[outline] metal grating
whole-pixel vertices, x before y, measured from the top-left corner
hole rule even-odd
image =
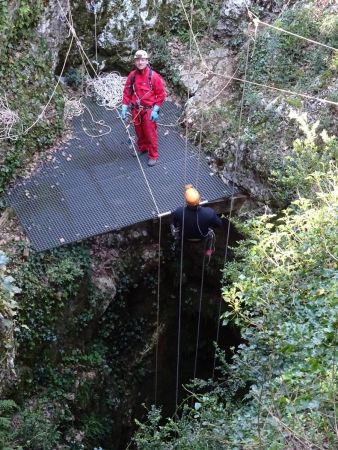
[[[35,251],[42,251],[151,219],[158,214],[141,171],[137,158],[132,157],[132,150],[123,125],[117,115],[117,111],[108,111],[98,105],[89,97],[85,101],[86,107],[84,114],[72,120],[73,136],[71,140],[61,145],[55,153],[53,160],[44,164],[40,170],[29,179],[18,182],[13,189],[6,194],[7,203],[12,206],[27,234]],[[185,140],[180,134],[178,127],[174,126],[181,111],[172,103],[166,102],[161,112],[159,130],[159,161],[155,167],[147,167],[147,155],[141,155],[140,159],[160,213],[172,211],[182,204],[182,190],[185,182],[190,182],[198,186],[202,199],[211,201],[230,196],[234,193],[232,186],[226,186],[221,179],[212,173],[204,158],[199,158],[196,148],[188,142],[187,148]]]

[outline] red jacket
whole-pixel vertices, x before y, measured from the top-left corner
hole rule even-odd
[[[166,95],[162,78],[159,74],[152,70],[151,78],[152,90],[149,81],[149,76],[150,68],[146,67],[142,72],[136,69],[129,74],[123,92],[123,99],[122,103],[126,105],[132,104],[136,104],[139,99],[141,106],[152,106],[156,105],[160,107],[164,101]],[[131,85],[134,74],[135,74],[134,88],[131,91]]]

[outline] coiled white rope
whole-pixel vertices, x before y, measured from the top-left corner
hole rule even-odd
[[[0,97],[0,140],[8,139],[13,138],[11,131],[13,126],[20,121],[19,115],[14,111],[9,108],[7,100],[6,95]]]
[[[126,77],[122,77],[119,73],[115,72],[108,73],[98,76],[93,79],[87,79],[86,95],[93,95],[96,99],[97,104],[106,108],[111,109],[115,109],[121,102],[122,97],[123,93],[123,89],[126,81]]]
[[[81,104],[81,99],[72,98],[68,99],[69,98],[65,97],[64,112],[64,121],[70,120],[74,117],[79,116],[84,112],[84,107],[82,103]]]

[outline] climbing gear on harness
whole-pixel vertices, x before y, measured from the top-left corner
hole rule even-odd
[[[132,76],[130,80],[130,84],[129,86],[130,90],[130,94],[131,96],[134,92],[137,95],[135,91],[134,87],[136,76],[137,70],[134,70]],[[152,77],[153,70],[150,68],[148,75],[149,89],[148,93],[149,92],[153,90]]]
[[[148,59],[148,53],[146,51],[142,50],[137,50],[134,56],[134,59],[142,58],[144,59]]]
[[[207,258],[208,256],[208,264],[210,263],[211,257],[215,250],[215,245],[216,239],[214,231],[210,228],[209,229],[207,235],[205,239],[205,244],[204,253]]]
[[[147,110],[152,109],[152,106],[144,106],[139,104],[139,101],[137,101],[134,105],[132,102],[131,107],[134,109],[143,110]]]
[[[181,228],[179,227],[175,227],[174,224],[170,224],[170,228],[171,234],[175,241],[177,241],[181,239]]]
[[[153,122],[157,122],[159,117],[159,110],[160,110],[159,106],[155,105],[154,105],[150,116],[150,120]]]
[[[197,244],[198,248],[202,243],[203,247],[203,251],[204,255],[207,259],[207,264],[209,264],[212,256],[215,250],[216,237],[214,232],[210,227],[207,234],[201,238],[197,238],[185,239],[186,242],[193,244]],[[179,250],[178,245],[181,239],[181,227],[176,227],[171,223],[170,228],[171,234],[174,240],[172,246],[172,250],[174,251]]]
[[[186,203],[190,206],[198,206],[200,202],[200,195],[198,191],[190,184],[186,184],[188,185],[185,185],[185,197]]]

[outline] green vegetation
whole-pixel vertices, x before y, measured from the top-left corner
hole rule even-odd
[[[58,444],[60,434],[57,430],[57,427],[50,403],[48,399],[44,399],[38,403],[32,403],[24,409],[20,409],[18,405],[13,400],[0,400],[0,445],[2,450],[20,450],[24,449],[31,450],[39,449],[44,450],[52,450]],[[13,424],[13,414],[15,414],[16,422]]]
[[[178,92],[182,92],[184,88],[180,82],[180,78],[178,73],[173,63],[172,57],[168,48],[168,38],[156,36],[150,39],[150,43],[152,55],[152,65],[159,71],[166,81],[170,83]]]
[[[337,171],[338,141],[334,133],[334,109],[318,107],[296,96],[288,97],[247,86],[244,99],[240,165],[252,171],[270,191],[276,215],[264,215],[236,225],[246,237],[236,250],[236,260],[225,267],[222,295],[227,306],[222,323],[240,326],[243,342],[229,364],[219,351],[218,381],[195,381],[189,388],[191,395],[179,410],[177,420],[163,418],[159,409],[151,408],[147,423],[141,423],[133,441],[142,450],[160,449],[199,450],[212,449],[251,450],[255,448],[274,450],[316,448],[331,450],[336,444],[335,428],[337,316],[337,259],[338,249],[337,216]],[[16,347],[17,384],[7,396],[13,400],[0,400],[0,447],[5,450],[36,449],[84,449],[111,440],[111,435],[129,427],[140,386],[151,371],[148,355],[152,356],[154,316],[139,306],[155,300],[157,282],[152,257],[142,257],[140,248],[125,252],[118,265],[111,268],[118,287],[113,302],[93,284],[93,249],[84,244],[39,254],[31,253],[27,261],[10,262],[0,250],[0,319],[15,318],[15,343],[12,328],[0,341],[0,383],[10,368],[9,361]],[[5,1],[0,0],[1,68],[0,84],[11,109],[19,114],[21,121],[12,130],[19,138],[1,143],[0,194],[19,166],[33,153],[49,146],[62,128],[63,94],[59,90],[44,117],[28,134],[21,134],[39,115],[55,84],[50,68],[51,60],[46,44],[32,29],[38,22],[44,2],[24,0],[13,13]],[[249,64],[249,79],[337,100],[333,84],[338,72],[337,53],[267,29],[258,33]],[[223,106],[205,112],[204,144],[228,164],[234,161],[237,143],[239,92],[233,92],[233,97]],[[338,47],[338,19],[312,6],[305,8],[301,5],[288,10],[277,19],[276,25]],[[167,4],[170,33],[149,37],[154,65],[173,86],[182,89],[167,47],[169,35],[188,43],[189,31],[183,11],[174,4]],[[194,30],[197,35],[212,27],[223,2],[201,2],[195,3]],[[75,86],[81,79],[79,69],[69,69],[68,76]],[[194,295],[188,293],[184,299],[184,308],[192,308]],[[92,17],[86,12],[85,26]],[[309,108],[308,117],[301,112]],[[119,247],[115,241],[110,250]],[[92,36],[92,28],[85,31]]]
[[[4,190],[6,185],[18,168],[34,153],[51,146],[55,138],[63,128],[63,97],[61,89],[57,90],[52,101],[39,122],[26,133],[25,131],[31,126],[42,112],[43,107],[47,104],[56,83],[51,69],[52,63],[48,48],[41,35],[33,29],[37,24],[44,6],[42,1],[24,0],[17,9],[11,10],[8,2],[0,1],[0,24],[3,24],[0,33],[2,43],[0,51],[1,60],[0,77],[0,97],[5,98],[9,109],[18,115],[19,121],[12,127],[11,136],[7,141],[1,141],[0,148],[0,195]]]
[[[99,442],[108,441],[114,435],[123,441],[126,436],[119,436],[121,427],[130,422],[131,409],[134,405],[133,397],[149,371],[148,363],[142,353],[147,345],[147,330],[152,327],[141,314],[133,316],[126,301],[129,291],[139,289],[142,299],[146,292],[149,300],[156,286],[156,276],[149,274],[142,276],[139,269],[144,263],[143,259],[133,254],[116,264],[114,271],[120,280],[114,300],[107,298],[108,293],[100,291],[93,283],[92,260],[89,248],[85,245],[75,245],[42,253],[31,253],[28,260],[11,266],[11,271],[22,290],[17,299],[20,307],[16,322],[16,366],[19,370],[17,384],[7,397],[14,399],[0,404],[0,447],[10,449],[53,449],[59,447],[75,450],[95,447]],[[101,306],[109,300],[111,304],[103,315]],[[0,255],[3,266],[9,262],[5,255]],[[17,287],[11,296],[20,291]]]
[[[0,356],[0,395],[2,395],[4,389],[9,382],[15,377],[14,368],[15,347],[14,334],[14,328],[13,321],[17,311],[18,305],[15,299],[15,294],[19,294],[20,290],[15,283],[15,279],[11,276],[7,266],[9,259],[4,252],[0,250]]]
[[[254,53],[250,56],[249,79],[254,81],[292,89],[294,91],[302,92],[306,91],[309,94],[318,92],[318,85],[315,78],[327,68],[335,55],[332,50],[313,44],[294,36],[272,29],[267,29],[257,34]],[[325,14],[321,9],[314,7],[305,7],[301,4],[284,12],[282,16],[274,22],[275,26],[300,35],[306,38],[313,39],[333,47],[337,47],[338,18],[332,14]]]
[[[187,18],[192,22],[192,29],[196,37],[202,37],[207,31],[208,35],[214,28],[219,18],[221,7],[223,2],[219,0],[216,0],[212,2],[207,2],[203,0],[198,0],[193,3],[193,10],[191,10],[191,1],[184,0],[179,5],[172,3],[167,6],[168,9],[165,13],[166,22],[165,27],[166,33],[171,36],[176,36],[184,43],[188,43],[190,38],[190,29]],[[191,15],[193,18],[191,21]]]
[[[70,310],[75,308],[74,299],[81,294],[83,288],[83,281],[87,275],[89,268],[89,258],[88,253],[81,245],[68,248],[62,248],[49,252],[33,254],[28,262],[18,267],[16,277],[17,281],[22,288],[22,295],[20,303],[20,314],[18,318],[18,325],[17,337],[22,355],[39,353],[47,343],[63,344],[58,340],[62,339],[60,328],[64,328],[64,339],[78,324],[73,316],[67,317]]]
[[[140,425],[134,441],[140,450],[177,448],[181,450],[214,449],[250,450],[257,448],[272,450],[319,448],[329,450],[336,446],[337,328],[338,252],[337,214],[338,204],[337,191],[338,173],[337,166],[338,146],[333,109],[306,101],[296,96],[288,98],[250,86],[245,89],[243,116],[240,140],[237,144],[238,120],[235,105],[240,99],[239,93],[234,93],[231,102],[204,113],[207,119],[203,137],[204,143],[229,165],[234,162],[238,144],[239,165],[253,172],[270,190],[271,203],[276,209],[276,214],[256,217],[245,222],[236,221],[237,227],[246,237],[235,250],[235,261],[226,265],[223,278],[223,297],[228,309],[223,316],[223,324],[233,323],[240,327],[243,340],[230,365],[219,353],[218,381],[195,381],[188,389],[192,396],[179,408],[178,418],[164,420],[160,409],[152,408],[148,413],[148,421]],[[331,99],[335,99],[336,53],[268,29],[257,34],[254,53],[250,57],[248,76],[251,80]],[[275,25],[337,47],[337,20],[329,12],[300,4],[282,14]],[[308,117],[303,111],[310,110]]]
[[[196,391],[193,408],[190,402],[184,406],[181,419],[175,422],[170,419],[164,426],[160,421],[160,411],[150,411],[148,424],[142,424],[135,439],[139,449],[163,448],[196,449],[250,449],[255,448],[274,449],[318,447],[328,449],[335,447],[335,391],[336,387],[337,303],[338,280],[337,265],[338,244],[337,223],[337,168],[333,166],[331,171],[312,174],[299,179],[298,188],[306,178],[312,181],[312,194],[308,198],[300,197],[278,218],[266,215],[238,225],[247,237],[236,250],[236,261],[227,265],[224,274],[223,298],[229,307],[223,318],[224,324],[233,321],[240,326],[244,342],[234,356],[231,366],[221,360],[221,368],[224,378],[216,388],[202,383]],[[246,386],[247,392],[242,400],[238,400],[237,393]]]
[[[329,136],[325,129],[318,137],[317,130],[319,121],[309,127],[306,114],[299,115],[293,111],[290,113],[290,117],[296,120],[300,125],[302,131],[305,135],[305,139],[298,139],[294,142],[292,151],[285,158],[283,166],[277,171],[272,171],[271,174],[276,185],[284,202],[289,201],[297,195],[306,196],[311,195],[317,183],[325,183],[326,179],[321,174],[334,172],[335,165],[338,159],[338,141],[336,136]]]
[[[317,163],[327,165],[329,161],[336,158],[336,144],[333,140],[328,147],[319,137],[315,143],[315,153],[311,155],[311,145],[306,145],[306,156],[293,142],[302,135],[296,120],[292,120],[297,116],[303,117],[304,112],[308,111],[307,122],[310,129],[318,120],[317,131],[318,136],[326,130],[328,134],[336,133],[335,107],[296,96],[288,96],[279,92],[250,85],[245,85],[243,110],[240,134],[238,138],[238,127],[242,89],[236,89],[224,104],[203,113],[206,117],[202,139],[204,148],[215,155],[230,171],[237,159],[240,178],[244,185],[246,177],[265,186],[263,191],[258,190],[252,194],[259,200],[269,203],[271,207],[279,209],[287,206],[294,194],[291,178],[302,172],[310,170],[307,164],[311,165],[313,171]],[[255,38],[255,44],[251,43],[247,76],[248,80],[330,100],[337,101],[337,90],[335,81],[337,76],[337,52],[266,27],[260,26]],[[283,13],[274,24],[284,29],[315,39],[328,45],[337,47],[337,16],[331,13],[329,8],[324,10],[312,5],[305,5],[303,1],[298,3]],[[246,47],[239,54],[239,77],[244,77]],[[195,128],[191,134],[195,134],[199,131]],[[284,175],[289,179],[283,180]]]
[[[15,285],[15,281],[13,277],[8,274],[7,263],[8,265],[9,260],[5,253],[0,250],[0,313],[4,315],[10,317],[15,315],[17,307],[17,303],[14,299],[15,294],[20,292],[20,289]]]

